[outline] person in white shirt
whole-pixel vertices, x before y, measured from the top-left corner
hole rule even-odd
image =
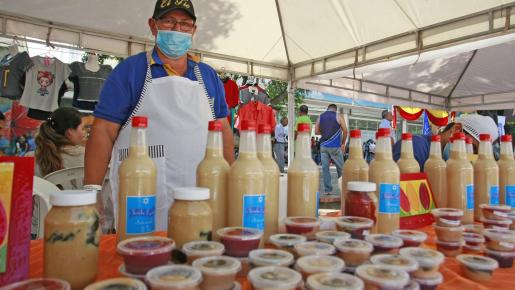
[[[273,146],[274,156],[275,154],[275,159],[278,164],[281,173],[284,173],[285,161],[285,146],[287,142],[288,131],[287,127],[288,123],[288,117],[283,117],[280,122],[280,123],[276,125],[275,130],[275,142]]]
[[[395,136],[395,132],[392,126],[392,124],[393,116],[391,112],[387,110],[383,110],[382,113],[382,118],[379,128],[389,128],[391,133],[391,141],[392,145],[394,144],[396,139]]]

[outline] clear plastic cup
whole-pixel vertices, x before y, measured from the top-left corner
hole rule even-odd
[[[202,274],[200,270],[191,266],[179,265],[167,265],[155,268],[146,273],[145,280],[150,286],[152,290],[196,290],[202,281]]]
[[[3,290],[20,290],[27,289],[48,290],[70,290],[71,288],[70,284],[66,281],[58,279],[48,278],[33,278],[35,279],[30,279],[10,284],[1,288]]]
[[[317,273],[309,276],[306,282],[307,289],[312,290],[364,290],[364,282],[359,278],[349,274],[341,273]]]
[[[236,257],[247,257],[249,252],[259,247],[260,242],[263,232],[259,230],[251,228],[237,227],[228,227],[217,230],[217,233],[220,238],[221,243],[225,245],[225,254],[229,256]]]
[[[433,224],[433,228],[435,231],[437,237],[440,241],[449,242],[457,242],[461,240],[462,239],[462,235],[464,231],[464,227],[463,226],[451,227],[443,227],[436,225],[438,224]]]
[[[489,281],[492,277],[494,270],[498,268],[499,266],[497,261],[491,258],[477,255],[462,254],[457,256],[456,259],[461,265],[461,270],[464,276],[469,279],[479,282],[484,282]]]
[[[427,234],[423,232],[414,230],[404,230],[400,229],[402,230],[396,230],[392,232],[392,235],[401,238],[403,241],[403,246],[401,247],[417,247],[427,240]]]
[[[337,257],[331,256],[305,256],[298,259],[295,265],[295,269],[300,272],[303,276],[305,278],[312,274],[325,272],[336,273],[343,272],[341,271],[345,268],[345,264],[343,260]]]
[[[481,224],[466,224],[468,225],[464,225],[464,232],[469,232],[478,234],[482,235],[483,229],[484,231],[484,226]]]
[[[508,205],[496,205],[486,204],[482,204],[478,207],[480,207],[482,214],[482,215],[485,219],[492,220],[503,220],[508,218],[508,215],[512,208]]]
[[[412,281],[414,281],[419,284],[420,288],[420,290],[436,290],[438,286],[442,283],[443,283],[443,276],[442,274],[438,272],[434,277],[430,278],[412,278]]]
[[[175,248],[175,242],[171,239],[164,237],[144,236],[142,237],[137,237],[128,239],[120,242],[117,246],[117,252],[123,257],[126,271],[131,274],[144,274],[151,269],[159,266],[169,264],[171,251]]]
[[[307,256],[312,255],[323,256],[327,256],[335,254],[336,250],[335,246],[325,243],[313,241],[312,242],[308,242],[300,243],[295,245],[294,248],[298,255],[299,256]]]
[[[481,221],[482,222],[485,229],[492,229],[509,230],[512,223],[512,220],[507,218],[505,219],[494,219],[496,220],[482,218]]]
[[[182,250],[186,255],[188,260],[188,264],[191,264],[195,260],[202,257],[219,256],[223,255],[225,248],[223,244],[218,242],[212,241],[192,241],[194,242],[189,242],[183,245]]]
[[[274,249],[258,249],[250,252],[249,255],[249,261],[252,267],[269,266],[279,266],[288,267],[292,265],[295,260],[294,256],[290,253],[286,251]]]
[[[337,255],[344,260],[348,267],[356,267],[362,264],[368,260],[374,248],[372,244],[366,241],[355,239],[351,239],[349,240],[338,240],[334,242],[334,245],[338,251]]]
[[[338,239],[350,239],[351,237],[352,236],[348,233],[339,231],[321,231],[317,233],[316,234],[316,238],[319,242],[323,242],[331,244],[333,244],[334,241]]]
[[[403,290],[419,290],[421,289],[418,283],[412,280],[410,280],[409,284],[404,287]]]
[[[373,264],[387,266],[396,269],[404,271],[410,273],[418,270],[419,266],[417,261],[411,257],[394,254],[379,254],[371,257],[370,259]]]
[[[360,265],[356,270],[356,275],[364,281],[366,289],[378,289],[399,290],[403,290],[404,287],[409,284],[410,277],[406,272],[381,265]]]
[[[438,226],[447,227],[453,227],[460,226],[461,224],[461,219],[463,216],[463,211],[459,209],[449,208],[436,208],[438,209],[433,209],[431,212],[435,218],[436,219],[436,223]]]
[[[235,258],[224,256],[212,256],[210,257],[205,257],[197,259],[193,263],[193,267],[198,269],[202,272],[203,280],[200,287],[204,290],[230,290],[234,285],[237,273],[241,270],[241,262]]]
[[[509,219],[513,222],[512,223],[510,226],[510,230],[515,230],[515,211],[513,210],[508,213],[507,219]]]
[[[97,282],[88,286],[83,290],[106,290],[119,289],[142,290],[147,290],[147,286],[141,281],[137,279],[129,278],[112,278],[114,279],[109,279]]]
[[[427,279],[435,277],[439,271],[439,267],[445,261],[445,256],[441,253],[437,251],[429,249],[414,247],[407,247],[399,250],[400,255],[412,258],[418,262],[419,268],[415,272],[411,273],[414,278]]]
[[[368,236],[370,229],[374,226],[374,221],[370,219],[362,217],[352,216],[344,216],[337,219],[336,220],[337,227],[338,231],[343,231],[351,234],[351,237],[355,239],[363,239],[367,234]]]
[[[496,251],[485,248],[484,252],[486,256],[494,259],[499,263],[499,267],[502,268],[511,268],[513,267],[513,263],[515,256],[515,252],[504,252]]]
[[[436,240],[436,246],[437,250],[441,252],[447,257],[455,257],[460,254],[461,254],[464,241],[452,242],[446,242],[438,240]]]
[[[254,290],[267,290],[271,289],[282,290],[295,290],[301,284],[302,278],[301,274],[291,269],[284,267],[270,266],[265,267],[261,267],[255,268],[248,273],[248,278]]]
[[[297,255],[293,247],[297,244],[302,243],[307,241],[307,238],[301,235],[291,234],[273,234],[275,235],[271,235],[269,239],[272,244],[278,249],[287,251],[293,254],[293,255]]]
[[[315,239],[315,235],[319,230],[321,222],[317,218],[306,216],[295,216],[293,217],[287,217],[284,222],[287,232],[291,234],[296,234],[304,236],[309,240]]]
[[[485,245],[488,249],[497,251],[506,252],[515,252],[515,232],[507,230],[490,229],[486,229],[483,231],[486,243]]]
[[[464,242],[465,240],[465,245],[471,247],[481,247],[485,240],[484,236],[480,234],[469,232],[464,232],[462,235]]]
[[[374,247],[374,253],[396,253],[403,244],[403,240],[400,238],[392,235],[378,234],[370,234],[365,237],[365,240],[371,243]]]

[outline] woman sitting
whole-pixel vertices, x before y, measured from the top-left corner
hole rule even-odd
[[[71,167],[84,166],[84,156],[85,148],[82,146],[85,136],[82,119],[82,115],[76,108],[63,107],[54,111],[48,119],[41,124],[39,132],[36,138],[36,150],[35,154],[36,160],[35,176],[43,177],[55,171]]]

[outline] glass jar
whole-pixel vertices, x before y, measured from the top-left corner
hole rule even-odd
[[[377,218],[377,199],[374,193],[376,191],[376,187],[375,183],[369,182],[348,182],[347,187],[348,192],[347,197],[345,201],[345,214],[349,216],[356,216],[368,218],[374,221],[375,225]]]
[[[44,253],[44,276],[50,278],[56,278],[68,281],[73,289],[83,289],[94,281],[97,275],[100,232],[99,222],[100,218],[96,208],[96,191],[82,190],[67,190],[51,194],[50,202],[53,206],[45,218]]]

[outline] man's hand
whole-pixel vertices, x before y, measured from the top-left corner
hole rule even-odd
[[[224,153],[224,157],[229,164],[231,165],[234,161],[235,160],[234,155],[234,141],[232,129],[227,119],[228,118],[220,118],[222,119],[217,119],[222,122],[222,131],[223,141]]]
[[[346,145],[344,142],[341,146],[342,153],[345,154],[346,146]]]

